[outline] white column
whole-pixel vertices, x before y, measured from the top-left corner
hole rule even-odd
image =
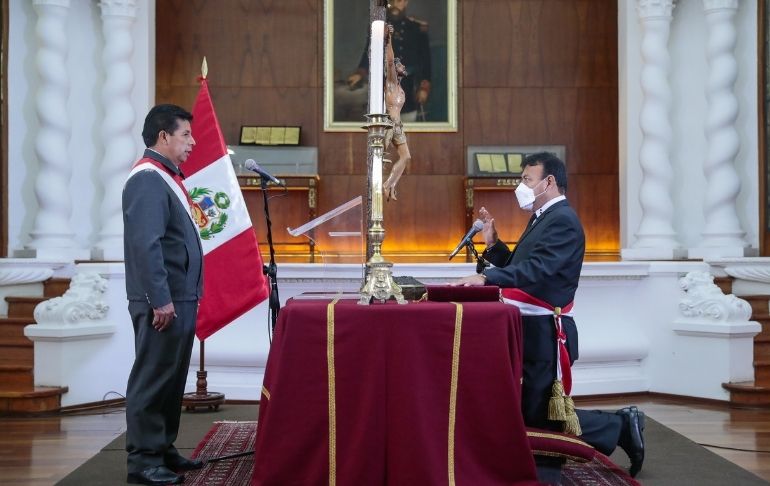
[[[672,177],[672,166],[670,160],[670,152],[672,127],[669,118],[671,103],[671,92],[668,79],[670,62],[668,48],[669,35],[674,0],[637,0],[637,10],[642,29],[641,52],[643,64],[641,75],[641,86],[643,94],[643,101],[640,116],[640,124],[643,138],[639,156],[643,179],[640,186],[639,198],[642,211],[642,218],[632,247],[621,251],[623,259],[642,260],[662,260],[682,258],[687,254],[678,243],[673,226],[673,205],[670,189]]]
[[[706,51],[709,69],[706,90],[708,109],[705,130],[707,142],[707,154],[702,167],[707,181],[703,206],[705,225],[702,234],[703,238],[696,248],[690,248],[688,256],[692,258],[744,256],[749,246],[745,239],[737,213],[736,202],[741,186],[739,175],[733,164],[740,147],[740,139],[735,125],[738,114],[738,101],[733,89],[738,71],[734,53],[737,35],[734,19],[738,6],[738,0],[703,0],[708,30]]]
[[[36,64],[40,79],[40,85],[36,97],[36,110],[39,123],[35,143],[35,150],[39,163],[35,184],[35,193],[38,204],[30,240],[27,246],[32,251],[22,251],[19,256],[34,256],[40,258],[87,258],[87,253],[77,247],[71,227],[72,199],[70,193],[71,161],[68,155],[68,144],[71,133],[71,124],[67,108],[69,89],[68,75],[65,67],[68,45],[66,30],[70,4],[70,0],[34,0],[33,4],[38,16],[36,27],[36,38],[39,44],[36,56]]]
[[[131,96],[134,83],[134,74],[131,62],[134,46],[132,35],[132,28],[136,19],[136,0],[102,0],[100,4],[103,30],[105,41],[102,58],[105,72],[105,81],[102,91],[102,98],[105,114],[102,129],[103,140],[107,141],[103,160],[100,169],[100,174],[104,195],[100,208],[100,217],[101,228],[93,254],[95,258],[107,260],[123,260],[123,228],[121,204],[122,188],[126,177],[137,155],[133,132],[135,113],[132,103]]]

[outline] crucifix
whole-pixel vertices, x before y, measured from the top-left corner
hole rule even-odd
[[[393,298],[400,304],[406,304],[400,287],[393,280],[392,263],[385,260],[380,251],[385,235],[383,224],[383,160],[386,131],[394,125],[385,111],[384,96],[384,55],[386,4],[386,0],[370,0],[369,104],[365,127],[368,131],[367,144],[367,165],[368,169],[367,186],[367,257],[365,281],[360,290],[359,304],[369,304],[372,300],[383,301]]]

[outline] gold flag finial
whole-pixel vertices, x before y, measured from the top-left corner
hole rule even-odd
[[[205,79],[207,78],[208,68],[206,58],[204,55],[201,68],[201,74],[203,79]]]

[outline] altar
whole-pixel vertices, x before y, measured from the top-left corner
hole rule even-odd
[[[437,303],[431,302],[361,306],[354,300],[291,300],[282,310],[269,355],[261,395],[252,484],[336,484],[340,485],[429,484],[487,485],[536,484],[535,469],[520,410],[522,366],[521,322],[518,309],[498,302]]]

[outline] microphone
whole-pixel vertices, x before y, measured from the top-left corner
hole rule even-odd
[[[483,230],[483,222],[479,219],[477,219],[472,226],[449,256],[450,261],[461,249],[467,245],[472,243],[472,238],[479,232]]]
[[[268,180],[272,182],[277,185],[281,186],[286,187],[284,183],[280,180],[269,173],[263,169],[252,159],[247,159],[244,163],[245,168],[258,174],[264,179]]]

